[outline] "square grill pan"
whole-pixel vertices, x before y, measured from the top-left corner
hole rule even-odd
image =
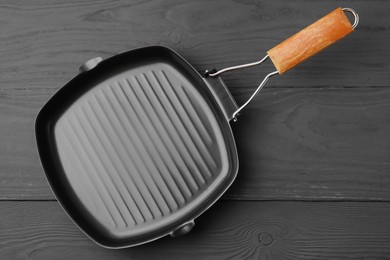
[[[214,203],[232,183],[237,173],[238,161],[234,139],[217,93],[226,91],[222,81],[207,82],[195,69],[176,53],[166,47],[148,47],[120,54],[101,62],[95,67],[78,75],[55,94],[39,113],[36,123],[37,142],[40,158],[48,180],[56,196],[65,210],[76,224],[91,238],[100,245],[111,248],[127,247],[147,242],[168,234],[175,236],[188,232],[192,228],[194,219]]]

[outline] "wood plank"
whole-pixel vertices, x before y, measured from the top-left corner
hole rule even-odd
[[[146,245],[122,250],[110,250],[99,247],[89,240],[68,218],[56,202],[0,202],[0,253],[3,259],[197,259],[386,259],[390,257],[390,226],[390,208],[388,203],[360,203],[342,202],[338,203],[288,202],[219,202],[197,220],[195,228],[185,236],[174,239],[167,237]]]
[[[240,161],[240,169],[238,177],[226,197],[237,199],[241,198],[250,199],[296,199],[389,200],[390,196],[390,160],[390,91],[384,88],[359,90],[355,89],[339,89],[319,88],[313,89],[265,90],[240,118],[238,123],[233,125]]]
[[[272,80],[271,86],[354,86],[388,86],[390,79],[389,71],[390,41],[389,25],[390,21],[390,7],[386,0],[370,1],[307,1],[303,0],[291,1],[236,1],[232,0],[200,1],[161,0],[155,1],[78,1],[48,0],[26,1],[3,0],[0,5],[0,68],[2,72],[0,76],[1,89],[8,88],[30,90],[42,87],[57,88],[72,78],[81,63],[96,56],[108,57],[127,50],[149,45],[166,45],[178,51],[200,70],[223,67],[259,59],[271,48],[298,31],[341,5],[355,8],[361,16],[361,22],[356,32],[319,55],[277,80]],[[274,70],[270,62],[262,67],[243,71],[226,77],[233,87],[256,86],[267,71]]]
[[[0,199],[53,199],[51,192],[47,184],[42,171],[36,146],[34,124],[37,113],[47,99],[54,93],[49,89],[41,89],[33,90],[23,90],[25,89],[3,91],[3,95],[0,95],[0,141],[1,145],[0,154]]]
[[[372,200],[390,200],[390,134],[390,88],[366,88],[362,89],[346,88],[310,88],[272,89],[264,90],[244,112],[233,126],[240,159],[240,169],[237,179],[224,198],[231,199],[243,199],[258,200],[279,199]],[[36,149],[34,137],[34,117],[44,100],[52,94],[49,90],[41,89],[26,94],[23,90],[8,90],[5,98],[0,103],[0,140],[2,144],[0,151],[0,199],[54,199],[43,175]],[[232,92],[241,104],[251,93],[252,89],[242,89]]]

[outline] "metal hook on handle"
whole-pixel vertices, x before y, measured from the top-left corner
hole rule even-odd
[[[353,25],[351,26],[355,29],[356,28],[359,22],[359,16],[356,11],[350,8],[343,8],[341,9],[345,12],[348,12],[352,14],[353,15],[355,20],[354,21]]]

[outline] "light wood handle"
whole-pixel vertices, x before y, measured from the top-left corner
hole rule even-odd
[[[354,29],[341,7],[336,9],[324,17],[302,30],[268,51],[267,53],[280,74],[285,72],[316,54],[345,36],[354,31]]]

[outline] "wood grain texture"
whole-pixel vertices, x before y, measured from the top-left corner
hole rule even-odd
[[[265,202],[220,202],[197,220],[195,228],[188,234],[179,238],[167,237],[143,246],[121,250],[109,250],[99,247],[87,238],[67,217],[56,202],[0,202],[0,209],[2,216],[0,222],[0,253],[3,259],[199,259],[386,259],[390,257],[390,229],[388,224],[390,220],[390,208],[388,203],[361,203]]]
[[[238,123],[233,125],[240,161],[239,175],[226,197],[238,199],[304,199],[390,200],[390,136],[390,92],[388,88],[362,89],[331,89],[327,88],[307,89],[291,89],[286,90],[267,89],[258,98],[258,102],[249,106],[240,118]]]
[[[270,87],[311,86],[388,86],[390,79],[389,71],[390,19],[390,8],[386,0],[370,1],[307,1],[303,0],[291,1],[280,0],[274,1],[237,1],[233,0],[197,1],[164,0],[146,1],[100,1],[72,1],[48,0],[25,1],[3,0],[0,5],[0,66],[1,72],[0,83],[2,89],[8,88],[26,90],[45,87],[52,89],[56,89],[73,77],[79,67],[85,60],[98,56],[105,58],[127,50],[149,45],[166,45],[178,51],[200,70],[223,67],[255,60],[263,57],[268,50],[339,6],[349,6],[355,8],[361,16],[361,21],[355,33],[327,50],[293,71],[283,76],[283,80],[269,82]],[[227,76],[231,87],[255,87],[266,72],[270,72],[274,68],[270,62],[260,68],[239,72]]]
[[[240,117],[237,123],[232,124],[238,148],[240,167],[237,179],[224,198],[229,199],[247,199],[256,200],[273,199],[390,200],[390,117],[390,88],[366,88],[362,89],[344,88],[307,88],[275,89],[265,89],[259,96],[254,103],[250,104]],[[1,172],[0,199],[54,199],[45,179],[39,162],[34,139],[34,117],[40,106],[50,93],[38,89],[28,94],[24,94],[7,91],[7,98],[0,103],[2,123],[0,127],[0,135],[2,146],[0,153],[0,166]],[[233,92],[240,104],[251,94],[252,89],[241,89]]]
[[[305,61],[316,54],[322,51],[329,46],[354,31],[351,23],[342,9],[339,7],[333,11],[312,24],[293,35],[267,52],[272,62],[275,66],[280,74],[282,74],[294,67]]]

